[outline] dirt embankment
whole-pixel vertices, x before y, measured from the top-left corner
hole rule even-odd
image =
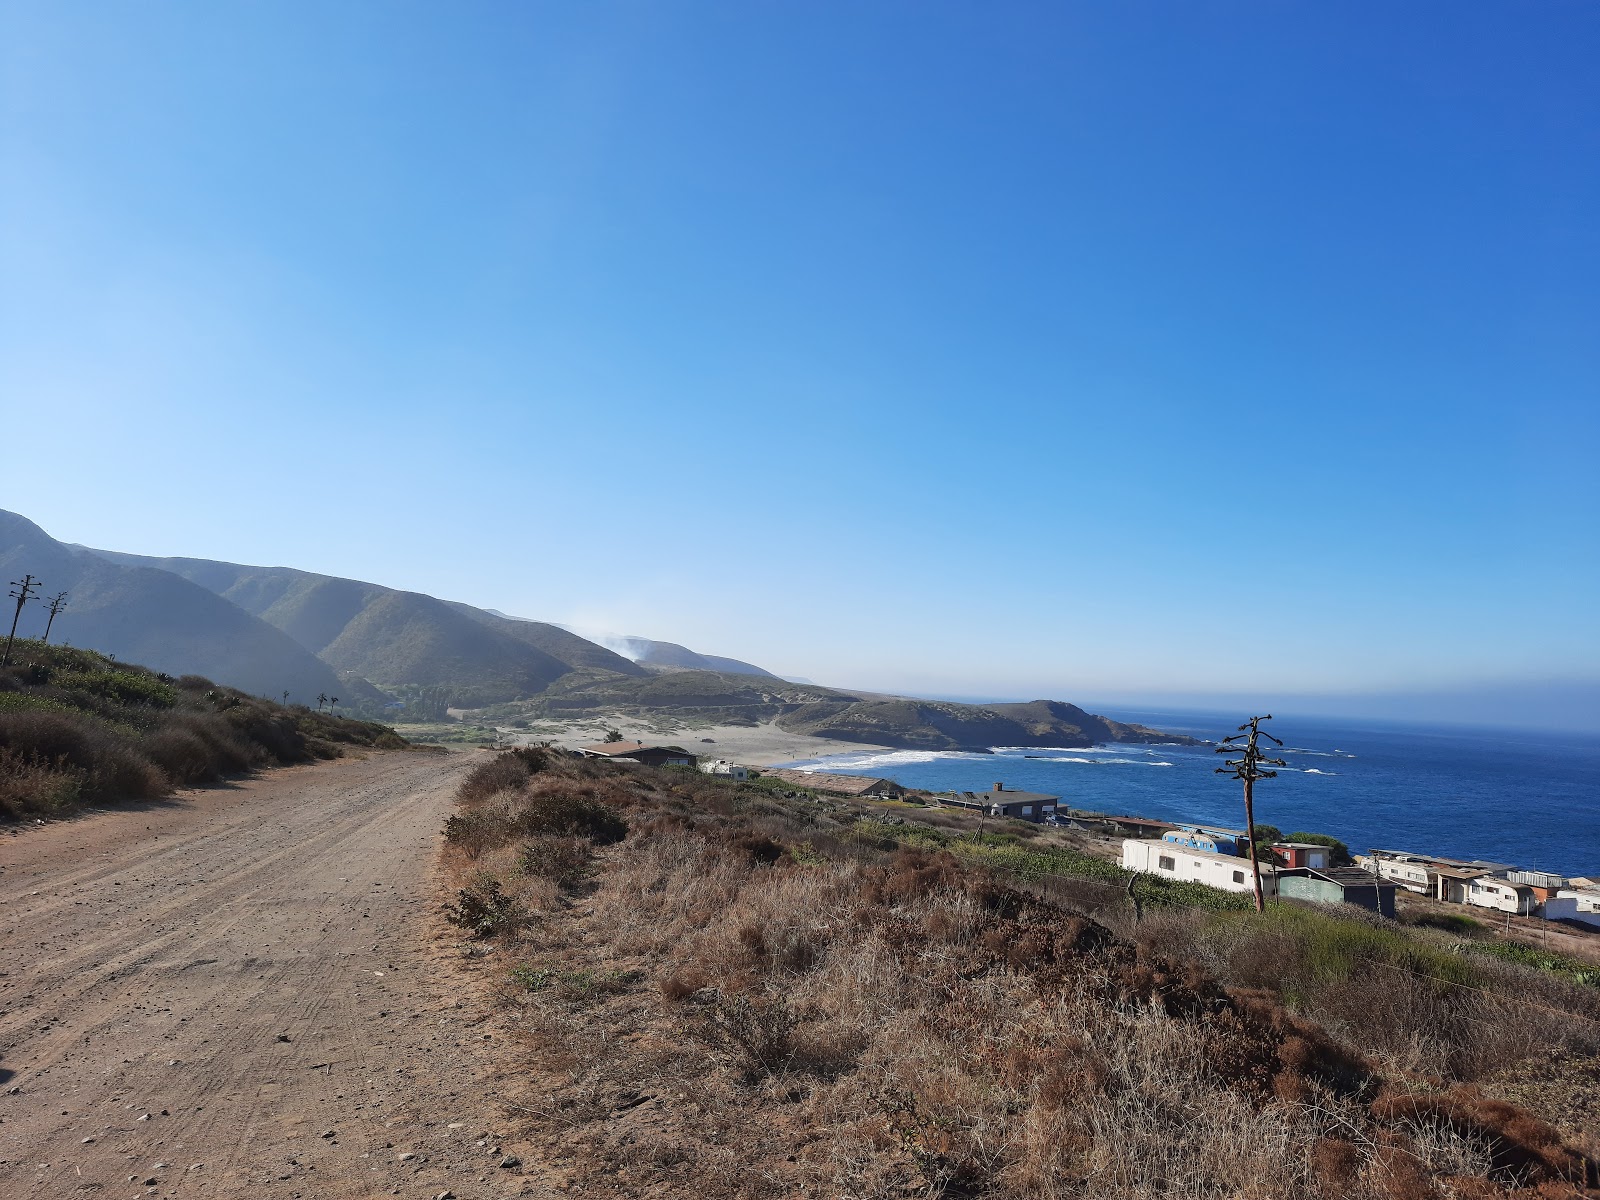
[[[516,1194],[521,1173],[499,1166],[516,1148],[501,1141],[496,1084],[484,1074],[497,1031],[439,968],[433,869],[437,837],[458,777],[476,758],[395,752],[283,770],[242,784],[0,838],[0,1195],[48,1197],[95,1193],[171,1196],[476,1196]]]

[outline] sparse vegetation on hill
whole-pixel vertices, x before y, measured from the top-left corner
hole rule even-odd
[[[407,743],[387,727],[265,701],[192,674],[174,678],[88,650],[18,640],[9,667],[0,670],[0,820],[62,815],[81,805],[160,797],[178,786],[210,782],[257,768],[339,756],[347,745],[397,749]]]
[[[1578,1195],[1596,1183],[1595,1145],[1473,1085],[1559,1045],[1570,1054],[1597,1052],[1595,992],[1540,970],[1454,954],[1445,936],[1285,903],[1267,913],[1154,909],[1137,922],[1117,880],[1022,881],[1001,859],[954,853],[956,840],[873,806],[807,799],[685,772],[575,761],[557,753],[520,753],[483,763],[465,783],[443,853],[461,885],[450,914],[481,954],[462,960],[487,973],[527,1040],[515,1065],[529,1092],[510,1097],[551,1165],[545,1183],[601,1196],[1173,1196],[1433,1198]]]

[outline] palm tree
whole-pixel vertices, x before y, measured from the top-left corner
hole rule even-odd
[[[334,696],[329,698],[329,710],[331,715],[334,711],[335,706],[338,702],[338,697]]]
[[[327,702],[328,698],[325,693],[319,692],[317,696],[318,706],[318,712],[322,710],[323,705]]]

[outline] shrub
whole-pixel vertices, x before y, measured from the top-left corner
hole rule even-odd
[[[84,714],[47,711],[28,711],[0,714],[0,747],[36,764],[48,764],[57,770],[70,769],[80,777],[79,798],[90,803],[124,797],[144,799],[164,794],[168,783],[154,765],[131,749],[121,736],[97,719]]]
[[[518,853],[518,868],[523,874],[547,878],[563,885],[570,885],[582,877],[591,857],[590,844],[583,838],[557,835],[537,835],[525,842]]]
[[[518,831],[527,834],[553,834],[588,837],[597,844],[604,845],[621,841],[627,836],[628,823],[614,808],[575,791],[560,790],[537,793],[528,798],[517,821]]]
[[[488,875],[479,873],[466,887],[459,889],[455,902],[444,905],[446,918],[452,923],[467,930],[475,937],[487,939],[501,935],[518,925],[523,915],[515,901],[504,893],[498,880]]]
[[[514,753],[503,753],[473,768],[459,786],[457,796],[461,802],[470,804],[501,792],[520,790],[532,776],[533,771],[527,760]]]
[[[783,1000],[758,1001],[747,995],[739,995],[718,1004],[715,1015],[715,1027],[727,1044],[740,1053],[752,1074],[770,1074],[788,1066],[793,1053],[793,1036],[797,1022],[794,1013]]]
[[[77,802],[84,782],[85,772],[37,758],[31,754],[0,748],[0,814],[14,820],[29,816],[51,815],[68,808]]]
[[[149,672],[128,670],[80,670],[55,674],[53,684],[64,691],[78,691],[127,705],[146,705],[157,708],[172,708],[177,700],[177,691]]]

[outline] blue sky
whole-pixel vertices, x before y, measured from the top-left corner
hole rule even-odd
[[[1600,113],[1600,8],[1553,3],[1309,4],[0,4],[0,395],[9,439],[0,500],[63,539],[133,551],[282,564],[381,581],[537,617],[675,640],[826,682],[927,692],[1077,698],[1445,691],[1599,681]]]

